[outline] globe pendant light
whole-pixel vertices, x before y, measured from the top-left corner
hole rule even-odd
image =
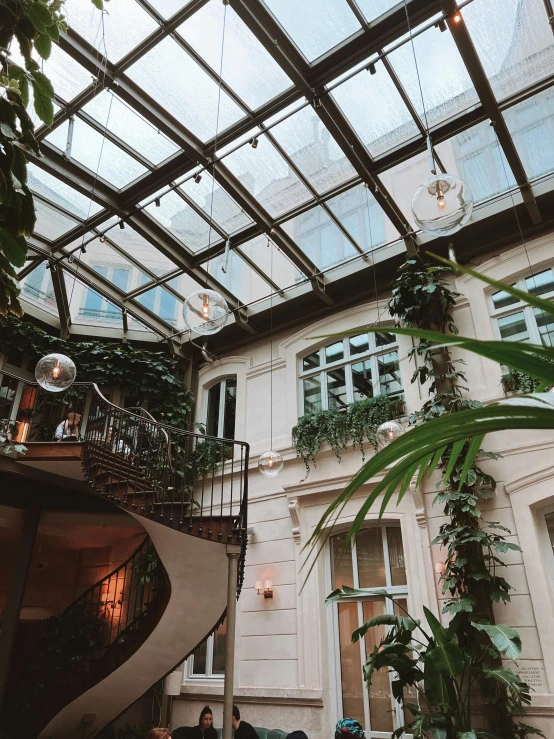
[[[35,370],[35,376],[38,383],[42,388],[50,392],[60,392],[70,387],[73,383],[76,377],[76,367],[73,361],[65,355],[54,353],[44,356],[37,364]]]
[[[271,448],[260,456],[258,463],[258,469],[265,477],[276,477],[281,471],[284,465],[284,461],[281,455],[273,449],[273,384],[272,363],[273,355],[272,351],[273,339],[273,319],[272,315],[273,305],[273,294],[271,294],[270,301],[270,446]],[[273,281],[273,248],[268,236],[267,246],[270,250],[270,280]]]
[[[467,184],[461,179],[454,175],[440,173],[435,174],[418,188],[412,199],[412,213],[417,226],[427,233],[437,236],[446,236],[454,234],[466,225],[470,218],[472,213],[474,202],[473,196]]]
[[[183,307],[184,319],[190,330],[203,335],[209,335],[214,334],[221,330],[227,321],[229,313],[228,305],[225,299],[217,292],[206,288],[203,288],[192,293],[185,302]]]
[[[405,432],[403,427],[398,423],[394,421],[389,421],[380,425],[377,430],[376,435],[377,443],[381,448],[385,448]]]

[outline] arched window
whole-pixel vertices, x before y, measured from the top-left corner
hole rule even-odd
[[[385,635],[385,626],[373,627],[360,642],[352,643],[351,636],[354,631],[371,618],[384,613],[404,614],[408,601],[406,569],[401,530],[398,525],[390,523],[369,526],[361,531],[351,545],[344,551],[346,534],[338,534],[330,537],[330,576],[333,589],[348,586],[366,591],[364,595],[342,600],[332,605],[333,639],[337,688],[338,717],[350,717],[359,721],[365,729],[367,738],[389,735],[403,723],[401,708],[392,696],[391,677],[386,670],[375,672],[369,692],[363,680],[363,666],[368,655]],[[392,598],[384,597],[383,590]]]

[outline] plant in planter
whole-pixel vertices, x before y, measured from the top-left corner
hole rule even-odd
[[[537,389],[540,384],[540,380],[526,373],[512,369],[501,376],[501,382],[503,390],[506,396],[511,395],[522,395],[532,393]]]

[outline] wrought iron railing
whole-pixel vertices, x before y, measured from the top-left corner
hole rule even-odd
[[[165,610],[171,591],[169,579],[150,539],[146,537],[128,559],[80,596],[59,615],[46,621],[45,630],[15,681],[11,682],[7,696],[7,711],[3,718],[8,725],[14,722],[25,731],[17,736],[30,735],[44,727],[59,710],[113,672],[135,652],[152,632]]]
[[[85,443],[82,458],[84,472],[93,490],[124,508],[175,528],[206,538],[233,543],[245,543],[247,519],[247,479],[249,447],[245,442],[206,436],[159,423],[145,410],[119,408],[108,400],[94,383],[74,383],[68,391],[56,394],[46,392],[35,383],[7,372],[0,371],[0,422],[12,422],[15,426],[15,442],[52,441],[56,428],[71,410],[82,414],[77,435]]]

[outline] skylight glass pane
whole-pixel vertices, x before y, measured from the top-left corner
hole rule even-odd
[[[123,327],[122,312],[120,307],[105,298],[98,292],[82,283],[72,275],[64,274],[72,324],[77,325],[99,326],[121,330]],[[94,268],[99,275],[108,279],[109,268],[99,265]]]
[[[226,273],[222,269],[226,260],[223,254],[202,265],[219,283],[225,287],[244,304],[266,297],[273,291],[270,285],[264,280],[234,251],[230,251]]]
[[[102,243],[97,239],[86,245],[86,253],[79,253],[79,260],[101,274],[107,280],[123,292],[126,293],[144,283],[140,280],[152,279],[123,256],[116,251],[106,242]],[[67,250],[71,249],[73,245],[68,245]],[[75,246],[80,242],[76,241]]]
[[[272,278],[273,282],[282,288],[293,286],[298,276],[298,270],[286,256],[271,241],[269,248],[267,244],[267,237],[263,236],[259,236],[244,244],[239,247],[239,251],[256,264],[265,275]]]
[[[221,240],[221,236],[212,228],[210,237],[210,226],[200,215],[177,194],[173,191],[161,196],[159,208],[153,202],[145,208],[148,213],[193,252],[197,252],[206,247],[211,243],[215,243]]]
[[[418,135],[419,131],[413,119],[381,62],[376,62],[376,74],[372,75],[368,72],[362,72],[339,86],[333,91],[333,95],[353,127],[367,148],[372,157],[376,157]]]
[[[162,320],[175,328],[180,328],[180,322],[184,324],[184,319],[181,319],[183,308],[183,303],[176,298],[169,290],[162,286],[156,286],[138,296],[135,300],[156,315]]]
[[[188,0],[150,0],[150,4],[165,18],[169,18],[188,3]]]
[[[166,257],[152,244],[144,238],[130,226],[126,224],[124,229],[120,229],[118,225],[106,232],[106,238],[110,241],[112,241],[118,246],[127,254],[158,276],[162,276],[176,269],[176,265],[171,260]],[[116,216],[99,227],[100,230],[104,230],[118,220]]]
[[[35,225],[34,232],[49,240],[55,240],[78,225],[78,222],[70,218],[44,203],[35,197],[34,202],[37,219]]]
[[[80,119],[76,118],[74,124],[71,152],[71,157],[82,164],[95,174],[98,170],[98,176],[120,189],[147,171],[146,168]],[[61,126],[55,129],[45,139],[61,150],[65,150],[67,139],[68,121]]]
[[[145,157],[154,164],[159,163],[178,151],[178,147],[115,95],[108,91],[103,91],[86,105],[83,110],[103,126],[107,126],[108,130]]]
[[[370,22],[376,19],[398,4],[398,0],[357,0],[357,5],[363,13],[366,18],[366,20]]]
[[[258,146],[256,150],[247,144],[225,158],[224,163],[230,170],[272,216],[278,216],[311,199],[311,194],[292,171],[284,159],[264,136],[260,136]]]
[[[284,223],[282,227],[309,258],[316,264],[319,269],[326,269],[339,264],[359,254],[322,207],[318,206]]]
[[[301,9],[297,0],[264,0],[264,4],[268,7],[300,50],[308,60],[312,61],[362,28],[346,2],[334,0],[302,0]]]
[[[420,81],[428,124],[430,128],[480,102],[450,31],[441,32],[437,27],[433,27],[413,39],[419,74],[419,82],[414,59],[414,55],[411,43],[406,43],[389,55],[389,60],[420,117],[425,125],[424,111],[420,89]]]
[[[43,60],[36,54],[32,55],[39,63],[43,71],[51,82],[57,95],[66,102],[70,101],[78,94],[92,84],[93,78],[91,74],[68,54],[61,49],[57,44],[52,44],[51,54],[48,60]],[[13,43],[11,48],[10,59],[19,66],[24,68],[25,64],[17,43]],[[32,90],[29,85],[31,95]]]
[[[501,100],[542,79],[551,74],[554,49],[554,38],[549,23],[543,0],[475,0],[463,9],[462,14],[485,69],[486,73],[497,99]]]
[[[63,208],[75,214],[78,218],[85,219],[103,209],[96,203],[76,190],[69,186],[59,179],[38,167],[32,163],[28,163],[27,168],[28,181],[27,183],[30,189],[34,192],[42,195],[49,200],[59,205]]]
[[[211,211],[214,222],[226,233],[230,235],[253,223],[247,215],[219,184],[215,183],[211,175],[202,171],[200,183],[196,183],[193,179],[188,179],[180,188],[209,216]],[[212,188],[213,190],[213,210],[212,207]]]
[[[356,172],[325,126],[311,107],[306,107],[271,129],[271,133],[290,157],[294,163],[318,193],[322,193],[356,176]]]
[[[366,251],[397,239],[399,234],[368,189],[361,184],[325,202],[327,205],[362,250]]]
[[[550,88],[526,100],[521,102],[503,112],[509,130],[512,136],[528,177],[532,179],[550,173],[554,170],[554,90]]]
[[[50,270],[46,270],[46,262],[42,262],[29,274],[20,282],[21,290],[20,297],[23,299],[53,315],[58,315],[57,307]]]
[[[176,30],[219,75],[221,65],[223,22],[225,12],[225,33],[223,53],[222,78],[249,107],[255,109],[292,85],[292,82],[230,6],[225,7],[220,0],[210,0]]]
[[[218,111],[218,86],[194,60],[170,38],[166,38],[129,68],[127,74],[172,115],[173,115],[195,135],[205,141],[215,136]],[[245,116],[243,112],[229,97],[222,90],[219,114],[219,132]]]
[[[104,12],[96,8],[92,4],[81,0],[66,0],[64,10],[70,28],[84,38],[111,61],[116,62],[137,46],[141,41],[159,27],[156,23],[140,6],[135,0],[120,0],[106,5]]]

